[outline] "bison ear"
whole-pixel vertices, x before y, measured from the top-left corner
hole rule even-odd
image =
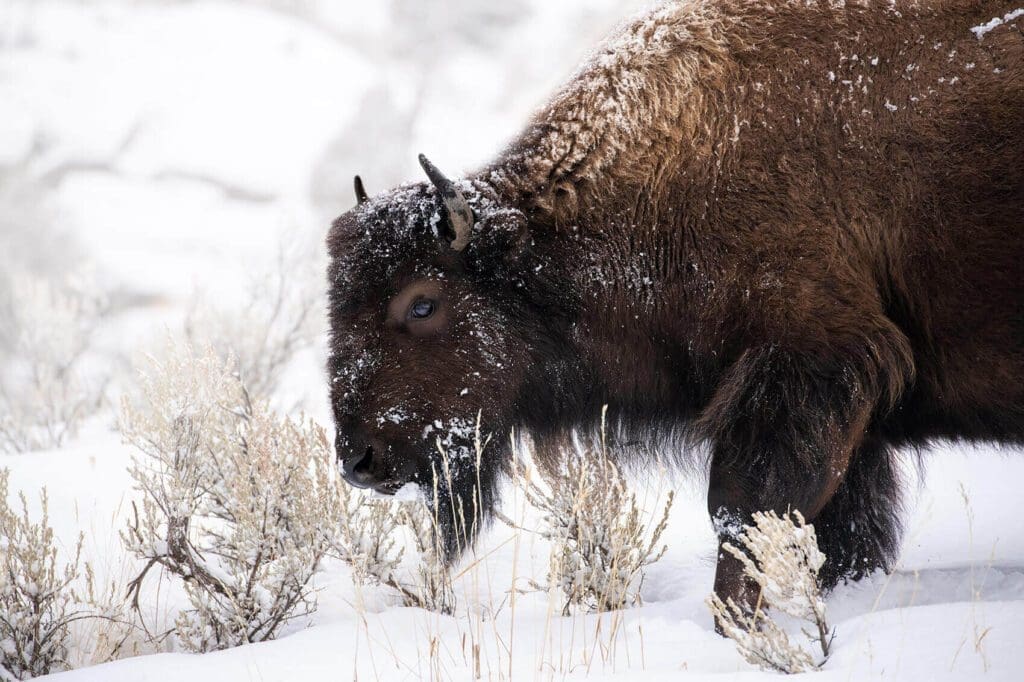
[[[480,217],[476,235],[470,245],[470,254],[478,254],[488,260],[495,261],[509,265],[514,265],[523,259],[530,250],[532,243],[532,234],[526,217],[522,211],[511,209],[499,209],[490,211]]]

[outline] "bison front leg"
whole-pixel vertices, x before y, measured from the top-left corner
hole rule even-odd
[[[876,335],[862,345],[845,344],[847,352],[823,354],[793,351],[774,346],[747,351],[728,372],[701,419],[702,430],[712,444],[708,505],[720,541],[714,589],[720,597],[753,608],[758,596],[757,587],[744,576],[741,563],[721,547],[727,542],[737,545],[737,536],[754,512],[772,510],[780,514],[798,509],[812,524],[844,483],[844,478],[865,437],[872,416],[899,394],[908,374],[906,346],[888,344],[889,352],[878,342],[886,337]]]

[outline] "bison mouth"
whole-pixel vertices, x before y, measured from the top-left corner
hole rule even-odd
[[[392,495],[408,482],[406,477],[396,476],[382,476],[380,459],[382,448],[371,445],[367,445],[360,454],[353,457],[343,457],[339,454],[342,476],[347,483],[357,488],[368,489],[383,495]]]
[[[489,443],[487,457],[481,457],[475,445],[475,422],[455,423],[434,422],[424,430],[422,442],[401,443],[378,434],[368,437],[339,434],[336,447],[342,476],[349,485],[400,501],[420,500],[429,507],[446,561],[454,561],[473,542],[481,528],[488,522],[496,500],[495,477],[504,466],[507,454],[499,443]]]
[[[388,496],[393,496],[400,490],[409,484],[408,482],[396,481],[389,481],[370,486],[370,489],[381,495]]]

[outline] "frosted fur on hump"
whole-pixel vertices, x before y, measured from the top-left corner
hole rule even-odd
[[[580,203],[577,191],[589,191],[579,180],[590,181],[589,190],[597,197],[601,183],[611,178],[640,180],[649,167],[634,167],[630,162],[645,155],[654,140],[679,142],[689,137],[698,125],[704,102],[695,86],[701,81],[718,77],[725,62],[723,17],[714,4],[699,0],[667,3],[649,13],[623,24],[578,70],[570,80],[534,118],[526,130],[481,177],[501,192],[512,197],[531,196],[538,206],[549,209],[556,191],[560,202]]]

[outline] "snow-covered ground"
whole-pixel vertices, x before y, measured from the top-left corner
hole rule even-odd
[[[110,401],[65,448],[0,457],[0,466],[11,469],[12,494],[24,489],[33,505],[41,485],[49,489],[51,522],[65,547],[85,533],[85,555],[103,578],[120,580],[138,570],[119,543],[132,485],[126,469],[131,453],[115,431],[116,397],[128,380],[124,359],[160,345],[165,329],[177,329],[197,293],[226,305],[240,299],[251,276],[269,268],[283,243],[318,253],[330,219],[354,204],[350,176],[359,171],[371,192],[420,176],[414,154],[423,150],[450,175],[487,160],[606,30],[640,3],[608,0],[387,1],[241,0],[231,2],[3,0],[0,7],[0,180],[26,188],[29,199],[0,205],[5,257],[44,269],[85,268],[122,304],[103,323],[92,371],[111,376]],[[64,673],[66,680],[199,680],[470,679],[475,672],[489,679],[764,678],[715,633],[704,600],[712,586],[713,540],[699,481],[679,480],[667,555],[646,574],[643,607],[607,615],[561,617],[559,599],[528,588],[545,577],[548,547],[533,535],[497,525],[476,551],[477,562],[457,580],[458,611],[451,617],[403,607],[384,589],[355,590],[345,566],[332,563],[318,578],[320,608],[307,623],[293,623],[279,640],[206,655],[161,653]],[[927,454],[924,480],[908,465],[906,537],[898,571],[836,589],[827,602],[836,629],[835,654],[815,676],[822,679],[1019,679],[1024,662],[1024,519],[1019,508],[1024,456],[995,449],[942,446]],[[320,348],[300,353],[284,378],[281,400],[329,424]],[[147,613],[167,623],[182,596],[167,587],[145,593]],[[512,494],[505,512],[528,525],[532,516]]]
[[[713,578],[713,537],[703,511],[704,501],[697,485],[684,482],[669,527],[669,552],[646,576],[643,606],[614,614],[560,617],[561,599],[544,593],[509,594],[511,585],[527,590],[529,579],[543,580],[548,546],[531,535],[497,526],[475,553],[484,561],[456,582],[459,608],[454,618],[396,605],[385,590],[355,591],[344,566],[332,564],[320,577],[320,607],[308,628],[295,624],[280,640],[204,655],[167,653],[129,659],[60,675],[61,679],[119,681],[178,679],[212,680],[469,679],[478,668],[486,679],[633,679],[642,673],[645,679],[756,679],[769,676],[744,663],[730,642],[716,635],[704,602]],[[828,599],[829,618],[836,629],[835,652],[817,677],[823,680],[875,679],[920,680],[933,678],[1019,680],[1024,611],[1024,523],[1015,509],[1012,482],[1024,474],[1024,459],[989,450],[942,449],[934,453],[926,486],[909,494],[912,499],[904,551],[896,572],[838,588]],[[55,526],[68,537],[80,528],[86,531],[88,552],[114,573],[121,570],[115,522],[129,481],[123,470],[127,454],[115,436],[97,436],[71,448],[10,458],[15,482],[31,491],[44,484],[52,491],[51,512]],[[473,659],[475,645],[480,645],[479,664]]]

